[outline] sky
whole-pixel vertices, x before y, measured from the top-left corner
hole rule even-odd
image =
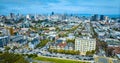
[[[66,13],[81,14],[116,14],[120,15],[120,0],[0,0],[0,14],[18,13],[25,14],[40,14],[51,13],[53,11],[55,13]]]

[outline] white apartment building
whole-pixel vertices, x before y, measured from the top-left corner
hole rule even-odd
[[[85,55],[87,51],[91,51],[96,49],[96,39],[93,39],[88,37],[84,37],[82,38],[76,38],[75,41],[75,50],[79,50],[81,55]]]

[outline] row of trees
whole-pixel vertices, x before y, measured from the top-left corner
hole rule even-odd
[[[70,39],[66,40],[67,43],[71,43],[69,42],[75,43],[75,39]]]
[[[98,35],[95,31],[95,29],[92,25],[92,23],[90,23],[91,34],[93,38],[97,38],[98,36]]]
[[[48,43],[49,40],[47,39],[45,40],[41,40],[41,41],[36,47],[36,48],[40,47],[40,48],[44,46]]]
[[[23,56],[27,56],[29,58],[33,58],[37,57],[37,54],[22,54]]]
[[[53,49],[49,49],[49,52],[54,53],[52,52],[57,53],[68,54],[75,55],[79,55],[80,53],[80,51],[70,50],[59,50]]]
[[[120,31],[120,28],[113,28],[113,30],[118,31]]]
[[[67,34],[60,34],[57,36],[62,37],[67,37]]]
[[[97,48],[98,46],[105,51],[106,55],[110,57],[110,56],[114,56],[113,52],[114,48],[110,47],[112,48],[109,48],[107,42],[101,41],[98,42],[99,46],[98,44]]]
[[[7,51],[11,49],[14,50],[19,48],[17,46],[13,46],[13,48],[11,48],[7,46],[3,47],[5,48],[5,51]]]
[[[81,23],[77,26],[75,26],[68,30],[69,32],[69,33],[74,31],[80,26],[82,26],[82,23]]]
[[[81,23],[77,26],[75,26],[68,30],[65,30],[68,32],[64,34],[60,34],[57,36],[62,37],[67,37],[69,33],[73,32],[74,31],[80,26],[83,24]],[[59,30],[61,29],[57,28],[55,29]]]
[[[86,55],[91,55],[95,54],[95,50],[91,50],[93,51],[88,51],[87,50]]]

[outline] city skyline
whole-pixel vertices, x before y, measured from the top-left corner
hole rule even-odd
[[[77,1],[69,0],[33,0],[35,1],[31,0],[20,1],[12,0],[7,1],[5,0],[0,0],[1,4],[0,5],[0,14],[8,14],[12,12],[13,13],[30,14],[28,13],[34,14],[38,14],[51,13],[52,11],[56,13],[66,13],[81,14],[115,14],[119,15],[120,13],[120,6],[119,2],[120,2],[119,0],[110,0],[112,1],[107,0],[103,0],[99,1],[95,0],[90,0],[92,1],[87,0],[83,1],[85,0],[75,0]]]
[[[120,7],[119,0],[99,0],[101,1],[95,0],[23,0],[0,0],[0,63],[119,63],[120,61]]]

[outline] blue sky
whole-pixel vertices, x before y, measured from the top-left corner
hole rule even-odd
[[[0,14],[9,14],[10,12],[17,13],[27,14],[29,13],[34,14],[39,13],[37,14],[46,13],[51,13],[53,11],[56,13],[72,13],[87,14],[120,14],[120,0],[0,0]]]

